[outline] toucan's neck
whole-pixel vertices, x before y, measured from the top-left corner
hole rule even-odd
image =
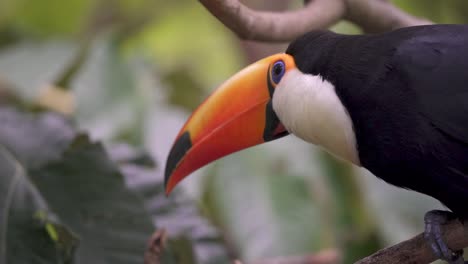
[[[281,121],[289,131],[307,141],[322,146],[330,152],[355,164],[360,165],[358,150],[352,117],[354,107],[353,102],[354,93],[361,93],[369,79],[374,77],[370,73],[369,65],[376,65],[369,61],[377,58],[365,52],[373,36],[358,36],[342,35],[327,31],[320,31],[307,34],[290,44],[286,52],[294,57],[298,71],[287,74],[277,88],[274,96],[273,106]]]
[[[298,136],[313,143],[321,145],[336,155],[353,162],[359,165],[358,142],[356,138],[359,126],[357,126],[359,112],[363,104],[367,104],[365,95],[372,87],[369,83],[375,82],[389,70],[386,66],[394,50],[389,40],[371,35],[361,35],[357,36],[337,34],[329,31],[320,31],[306,34],[290,44],[286,52],[293,56],[298,70],[304,74],[295,80],[302,80],[302,85],[293,85],[285,83],[274,92],[279,95],[280,90],[293,90],[297,93],[302,93],[302,96],[295,96],[291,93],[286,94],[281,98],[276,98],[279,118],[289,119],[281,122],[289,129],[293,129]],[[302,102],[304,111],[294,113],[288,109],[286,103],[279,103],[287,98],[291,101]],[[291,128],[285,123],[290,123]]]
[[[294,69],[287,72],[276,88],[273,98],[273,108],[282,123],[287,129],[291,133],[306,141],[321,146],[331,153],[355,164],[360,165],[353,125],[349,116],[345,108],[336,94],[334,86],[319,75],[305,74],[298,70]]]

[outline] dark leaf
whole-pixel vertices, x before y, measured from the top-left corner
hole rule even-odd
[[[77,244],[77,238],[73,235],[69,229],[63,226],[56,221],[51,220],[46,216],[48,210],[47,206],[43,198],[35,187],[29,180],[24,167],[19,162],[3,145],[0,149],[0,259],[0,263],[16,263],[20,264],[39,263],[71,263],[73,257],[72,254]]]
[[[0,144],[6,147],[18,160],[26,169],[39,167],[52,160],[59,159],[62,153],[67,147],[70,141],[76,136],[70,122],[59,115],[54,113],[34,114],[23,114],[11,108],[2,107],[0,111]]]
[[[0,112],[0,144],[1,149],[0,178],[0,229],[0,260],[6,260],[0,263],[69,263],[72,259],[77,263],[142,263],[146,243],[154,228],[141,200],[136,194],[127,188],[118,168],[109,158],[101,144],[91,142],[86,135],[77,135],[68,122],[58,115],[48,113],[35,115],[20,113],[14,110],[2,108]],[[79,246],[74,250],[77,243],[75,236],[80,240]]]

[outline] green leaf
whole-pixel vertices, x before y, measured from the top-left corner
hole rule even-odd
[[[144,207],[138,197],[126,188],[121,175],[115,165],[110,161],[101,145],[91,143],[85,137],[74,141],[71,147],[67,149],[60,161],[51,163],[42,168],[32,171],[33,179],[49,204],[51,209],[60,213],[61,219],[71,227],[83,240],[82,246],[77,249],[78,260],[83,263],[141,263],[146,241],[154,229]]]
[[[59,159],[64,151],[75,136],[75,132],[70,122],[59,115],[54,113],[34,114],[24,114],[13,109],[2,107],[0,110],[0,122],[3,126],[0,126],[0,145],[4,146],[11,152],[26,171],[32,168],[38,168],[50,161]]]
[[[1,192],[1,197],[0,241],[5,241],[6,249],[0,252],[0,257],[8,263],[62,263],[51,257],[59,248],[62,255],[72,257],[76,263],[142,263],[147,240],[155,229],[139,197],[127,188],[119,169],[108,156],[101,144],[92,142],[84,135],[76,135],[69,123],[56,114],[41,114],[31,115],[17,112],[10,109],[0,109],[0,143],[2,147],[3,160],[0,169],[5,171],[0,178],[2,188],[7,188]],[[53,216],[56,221],[42,221],[39,229],[33,222],[45,218],[37,213],[43,211]],[[80,242],[75,251],[71,250],[65,234],[71,237],[77,236]],[[40,239],[43,243],[34,243]],[[68,263],[66,258],[63,263]]]
[[[35,43],[31,42],[24,42],[16,44],[0,50],[0,80],[5,80],[17,89],[15,90],[19,95],[30,101],[35,100],[38,96],[41,89],[52,83],[63,74],[63,70],[69,65],[74,56],[74,51],[78,51],[78,46],[70,41],[56,41],[51,41]]]
[[[53,241],[55,244],[56,249],[60,250],[61,254],[60,258],[66,263],[70,262],[71,264],[76,248],[79,243],[79,238],[66,227],[59,223],[55,216],[49,214],[45,211],[39,211],[35,213],[35,218],[39,220],[43,223],[48,235]]]
[[[77,244],[77,238],[72,234],[70,230],[56,221],[52,221],[46,217],[44,213],[42,217],[36,217],[44,212],[48,210],[45,202],[36,188],[30,182],[23,167],[5,147],[1,146],[0,151],[0,254],[0,263],[71,263],[72,258],[72,254]],[[56,231],[51,237],[51,230]],[[56,232],[58,228],[60,231]]]
[[[142,61],[134,62],[129,60],[121,53],[120,40],[113,32],[101,36],[94,41],[90,48],[89,57],[82,70],[72,82],[72,88],[76,96],[77,106],[76,118],[79,126],[87,131],[93,136],[101,139],[107,142],[111,140],[122,139],[137,146],[141,142],[143,123],[146,111],[154,102],[153,86],[147,84],[145,79],[146,86],[140,85],[140,78],[147,78],[151,73],[143,77],[138,76],[151,71]]]

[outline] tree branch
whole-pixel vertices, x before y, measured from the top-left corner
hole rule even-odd
[[[308,31],[319,29],[326,28],[334,24],[338,21],[345,15],[346,7],[342,0],[316,0],[311,2],[301,9],[293,11],[283,12],[269,12],[255,11],[242,4],[237,0],[199,0],[207,9],[225,25],[238,35],[242,39],[265,41],[287,42],[292,40]]]
[[[381,250],[355,263],[358,264],[371,264],[378,263],[382,264],[399,263],[429,263],[434,261],[438,258],[433,253],[428,244],[424,238],[422,233],[410,239],[402,242],[398,244]],[[455,219],[450,221],[442,227],[443,231],[443,237],[449,247],[453,250],[457,250],[462,249],[468,246],[468,226],[462,224],[459,220]]]
[[[364,31],[372,33],[390,30],[401,27],[425,24],[430,24],[430,21],[414,17],[397,8],[389,2],[382,0],[321,0],[307,1],[304,8],[292,11],[280,12],[273,12],[257,11],[253,10],[236,0],[199,0],[207,9],[225,25],[238,35],[241,39],[274,42],[288,42],[309,31],[327,28],[342,19],[346,19],[363,28]]]

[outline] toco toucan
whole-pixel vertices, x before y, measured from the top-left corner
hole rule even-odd
[[[462,259],[461,254],[448,249],[441,237],[440,226],[449,217],[468,218],[468,25],[428,25],[404,28],[385,33],[372,35],[344,35],[326,31],[316,31],[305,34],[291,43],[285,52],[265,58],[245,68],[224,83],[198,107],[180,131],[168,156],[165,173],[166,193],[170,192],[178,182],[195,170],[210,162],[242,149],[276,139],[291,133],[308,142],[319,145],[331,153],[358,166],[364,167],[378,177],[391,184],[416,191],[437,198],[453,212],[431,211],[425,215],[425,235],[437,256],[455,264]]]

